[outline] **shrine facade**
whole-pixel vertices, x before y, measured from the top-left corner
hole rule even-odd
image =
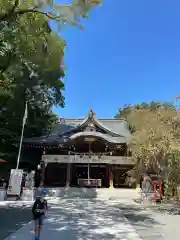
[[[30,156],[36,167],[39,165],[37,172],[39,171],[39,185],[47,187],[60,187],[64,186],[79,187],[126,187],[130,187],[126,182],[127,173],[134,165],[133,160],[127,146],[128,142],[131,138],[131,134],[127,122],[123,119],[97,119],[95,114],[91,108],[88,114],[84,119],[61,119],[54,127],[51,133],[45,136],[34,138],[24,139],[23,144],[23,161],[26,161]]]

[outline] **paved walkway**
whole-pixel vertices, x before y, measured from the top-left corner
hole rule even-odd
[[[180,210],[179,206],[174,205],[170,206],[164,204],[148,206],[135,205],[129,206],[123,206],[121,203],[121,209],[124,213],[124,214],[131,224],[136,230],[143,240],[178,240],[180,239],[180,230],[179,226],[180,218]]]
[[[57,203],[50,203],[51,207],[49,211],[48,217],[45,221],[42,233],[41,240],[47,240],[51,239],[56,240],[62,239],[71,240],[97,240],[101,239],[106,240],[112,239],[113,240],[140,240],[140,238],[134,229],[127,220],[124,216],[122,212],[113,202],[109,201],[81,199],[69,199],[63,200]],[[18,231],[4,240],[33,240],[33,235],[31,231],[33,227],[33,223],[29,223],[22,228]]]

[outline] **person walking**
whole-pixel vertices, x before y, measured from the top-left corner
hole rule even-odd
[[[40,240],[40,236],[41,230],[45,216],[47,213],[47,201],[45,199],[46,192],[44,190],[40,193],[40,197],[37,198],[34,203],[32,209],[33,219],[35,223],[35,236],[34,240]]]

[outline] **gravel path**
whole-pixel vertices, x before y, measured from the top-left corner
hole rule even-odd
[[[107,201],[88,199],[60,199],[60,201],[54,204],[49,203],[50,208],[48,212],[48,218],[45,219],[43,228],[42,229],[41,239],[46,240],[52,239],[55,240],[63,239],[72,240],[134,240],[141,240],[136,232],[129,223],[116,203],[111,204],[111,202]],[[31,224],[27,224],[26,226],[10,236],[5,240],[28,240],[32,239],[32,235],[30,234],[30,230]]]
[[[131,201],[122,200],[108,201],[101,201],[81,200],[83,199],[75,200],[71,199],[62,201],[61,199],[60,203],[50,204],[52,208],[51,213],[56,218],[65,221],[61,218],[67,219],[67,222],[62,223],[68,226],[67,231],[69,227],[69,224],[72,220],[72,215],[76,222],[73,218],[72,228],[79,228],[82,232],[79,220],[83,222],[83,234],[87,236],[89,229],[96,231],[96,234],[100,234],[101,239],[114,239],[112,234],[120,234],[120,238],[127,239],[127,233],[123,236],[122,230],[125,223],[123,216],[125,216],[131,226],[128,225],[128,231],[133,231],[131,228],[136,230],[137,234],[141,237],[142,240],[180,240],[180,229],[179,225],[180,221],[180,206],[168,206],[163,204],[155,206],[143,206],[139,204],[135,204]],[[8,236],[27,223],[31,220],[31,208],[27,207],[25,208],[17,206],[11,207],[0,207],[0,240],[4,240]],[[98,226],[104,228],[109,234],[101,232],[97,233]],[[88,221],[87,225],[84,224]],[[80,216],[78,220],[77,216]]]
[[[179,240],[180,238],[180,229],[179,225],[180,221],[180,212],[177,207],[167,206],[163,205],[157,206],[152,206],[130,205],[121,205],[120,208],[123,212],[126,217],[137,232],[143,240]]]

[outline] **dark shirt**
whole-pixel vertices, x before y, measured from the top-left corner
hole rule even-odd
[[[46,200],[40,201],[42,200],[38,199],[34,202],[32,209],[32,212],[34,216],[39,216],[44,215],[44,213],[47,209],[47,202]],[[44,210],[44,212],[41,211]]]

